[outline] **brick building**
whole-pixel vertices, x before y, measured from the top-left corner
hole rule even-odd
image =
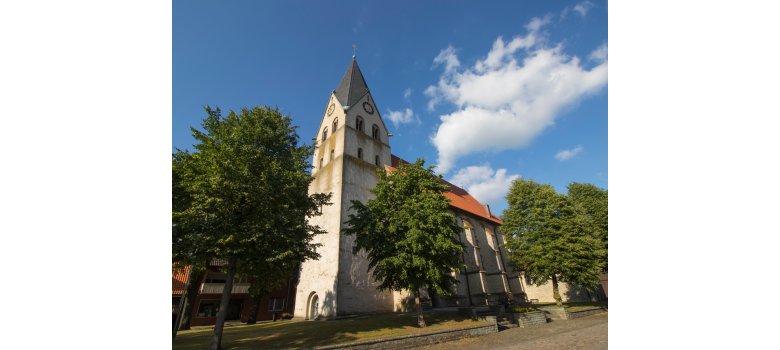
[[[194,308],[192,313],[190,325],[197,326],[212,325],[216,323],[216,316],[227,275],[219,270],[223,263],[218,260],[213,260],[205,275],[199,280],[191,282],[198,285],[198,293],[194,301]],[[297,282],[295,277],[284,285],[261,299],[257,315],[257,321],[279,319],[284,314],[292,314],[295,295],[294,287]],[[237,274],[233,286],[228,308],[227,321],[238,320],[242,322],[247,322],[253,304],[253,300],[248,293],[250,282]],[[183,269],[174,271],[172,278],[172,306],[174,315],[178,309],[180,300],[185,291],[190,267],[188,266]]]

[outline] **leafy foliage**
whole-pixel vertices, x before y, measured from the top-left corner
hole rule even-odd
[[[519,179],[514,182],[507,198],[509,208],[503,213],[504,221],[503,230],[507,236],[511,262],[516,269],[524,273],[529,282],[540,285],[552,279],[555,299],[560,303],[560,296],[557,291],[557,280],[568,282],[587,288],[595,287],[599,282],[599,274],[603,269],[606,252],[601,242],[593,236],[594,226],[590,217],[577,210],[571,200],[567,196],[559,194],[549,185],[539,184],[531,180]]]
[[[511,311],[516,313],[520,313],[533,312],[538,310],[532,307],[516,307],[512,309],[511,310]]]
[[[312,179],[308,171],[308,158],[313,150],[309,145],[298,146],[298,137],[289,117],[281,115],[277,109],[262,107],[241,110],[240,115],[233,112],[223,119],[220,110],[206,107],[207,117],[203,122],[204,132],[192,128],[193,134],[197,141],[196,152],[177,151],[173,157],[173,208],[173,256],[181,261],[198,254],[216,258],[243,256],[242,263],[250,262],[249,257],[262,256],[267,263],[318,257],[311,242],[313,235],[323,232],[318,227],[309,225],[306,218],[316,215],[318,208],[329,201],[330,196],[321,194],[308,195],[308,186]]]
[[[606,250],[608,246],[608,191],[597,187],[591,184],[573,182],[568,187],[568,195],[574,204],[576,208],[590,218],[594,226],[593,231],[594,236],[601,241]],[[605,269],[607,262],[607,257],[605,254],[604,259]]]
[[[389,173],[378,171],[379,182],[372,192],[376,197],[365,204],[358,201],[352,201],[353,214],[349,215],[345,231],[347,235],[355,235],[355,252],[365,250],[375,278],[381,282],[380,289],[397,291],[409,290],[415,293],[419,300],[419,290],[427,286],[440,295],[450,295],[450,287],[458,281],[452,276],[452,271],[461,267],[460,254],[464,248],[458,240],[460,229],[449,210],[449,202],[443,193],[448,189],[439,176],[435,176],[431,167],[425,168],[423,159],[411,164],[402,164],[396,171]]]
[[[316,215],[319,207],[329,203],[330,194],[308,194],[308,185],[313,179],[309,172],[308,158],[312,153],[312,146],[298,145],[298,136],[289,116],[282,115],[278,110],[266,107],[244,108],[238,114],[234,112],[223,118],[220,110],[206,107],[207,116],[202,123],[203,131],[192,128],[193,136],[198,142],[193,153],[178,150],[173,156],[173,253],[175,261],[189,263],[215,258],[228,260],[228,271],[250,274],[266,269],[279,268],[317,257],[312,236],[323,232],[319,227],[309,225],[307,218]]]

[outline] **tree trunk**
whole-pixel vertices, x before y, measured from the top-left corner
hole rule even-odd
[[[224,325],[226,319],[230,297],[232,290],[236,268],[236,259],[232,256],[228,261],[228,273],[221,299],[219,309],[217,314],[216,323],[214,327],[214,332],[211,343],[208,350],[221,350],[221,341],[223,333]]]
[[[203,279],[205,276],[205,271],[197,270],[192,274],[188,289],[186,292],[186,298],[180,322],[179,330],[189,330],[196,299]]]
[[[415,294],[415,298],[416,306],[418,317],[418,326],[422,328],[426,327],[425,321],[424,321],[422,305],[421,306],[420,290],[416,289],[414,293]]]
[[[258,311],[259,311],[262,295],[261,295],[254,298],[252,308],[250,309],[250,313],[247,320],[247,324],[256,324]]]
[[[553,290],[554,298],[556,302],[556,305],[560,307],[562,306],[562,299],[559,292],[559,288],[558,283],[557,276],[553,274],[552,277]]]

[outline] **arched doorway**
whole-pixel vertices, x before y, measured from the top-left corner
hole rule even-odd
[[[319,315],[319,299],[316,293],[313,292],[309,298],[307,314],[307,319],[312,320],[316,320]]]

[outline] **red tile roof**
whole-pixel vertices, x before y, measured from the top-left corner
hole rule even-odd
[[[184,269],[174,269],[172,277],[172,287],[173,295],[183,295],[185,286],[190,267],[188,264]]]
[[[488,206],[482,204],[472,196],[465,190],[446,181],[447,180],[441,180],[449,186],[449,191],[444,193],[446,197],[450,200],[450,206],[458,210],[464,211],[468,213],[497,224],[500,225],[504,223],[500,218],[489,211]],[[400,164],[408,162],[394,155],[391,155],[391,166],[385,167],[390,171],[395,171]]]

